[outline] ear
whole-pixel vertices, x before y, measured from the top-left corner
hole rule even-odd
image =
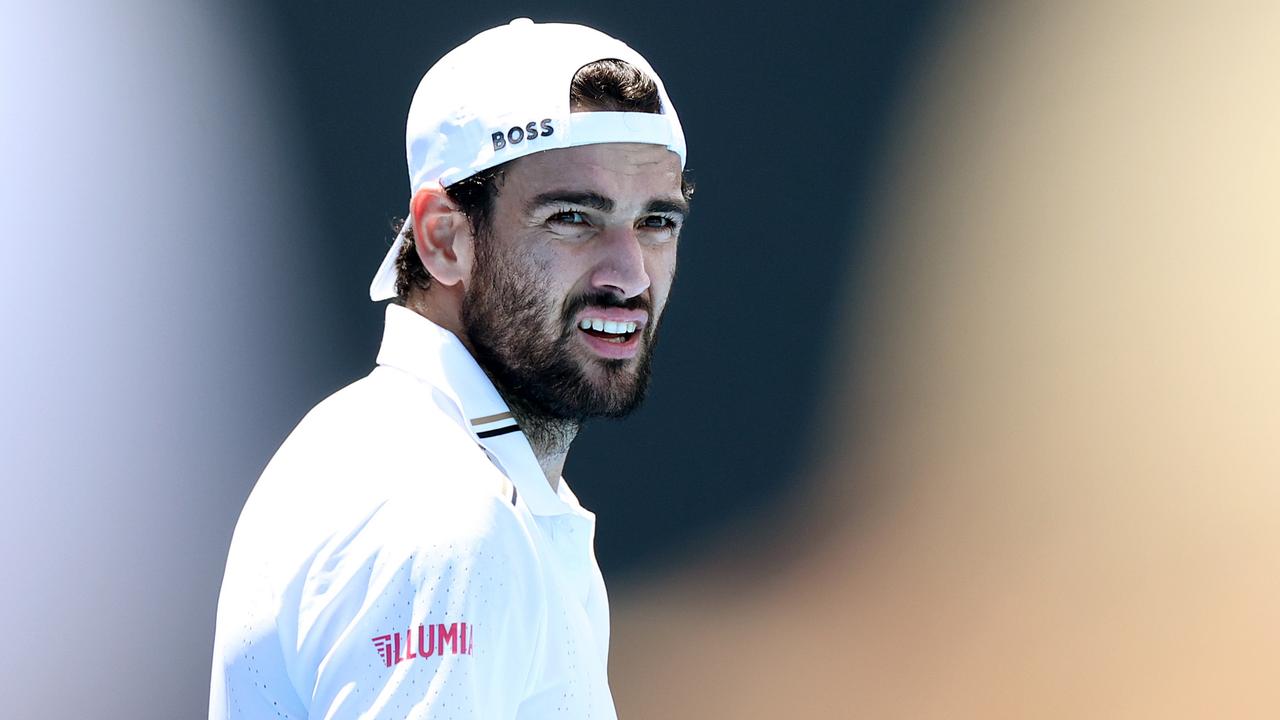
[[[414,195],[411,201],[415,247],[421,261],[434,280],[442,285],[452,286],[470,279],[473,251],[473,239],[469,221],[437,183],[420,188]]]

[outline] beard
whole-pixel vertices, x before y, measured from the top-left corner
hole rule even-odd
[[[653,316],[651,304],[644,295],[626,299],[606,292],[592,292],[561,300],[548,294],[537,278],[546,275],[539,268],[493,256],[494,242],[488,238],[477,243],[472,286],[467,289],[460,313],[472,354],[528,433],[545,434],[557,426],[578,426],[587,419],[602,417],[617,418],[629,414],[642,403],[649,383],[652,350],[656,342],[657,318]],[[648,310],[651,319],[642,330],[641,345],[634,359],[589,358],[576,344],[574,316],[587,307],[611,307]]]

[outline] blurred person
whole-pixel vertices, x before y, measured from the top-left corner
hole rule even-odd
[[[290,356],[317,347],[299,330],[314,313],[319,257],[277,241],[281,236],[315,237],[315,217],[304,193],[297,135],[259,6],[198,0],[34,3],[0,0],[0,309],[5,323],[0,365],[0,543],[7,559],[0,608],[0,704],[6,717],[41,719],[187,717],[203,713],[209,690],[209,643],[230,526],[274,441],[263,440],[296,420],[293,401],[309,384],[305,376],[260,359]],[[73,291],[47,291],[48,245],[40,241],[51,217],[66,213],[73,193],[74,214],[87,222]],[[67,672],[65,647],[48,641],[50,627],[90,624],[99,658]],[[189,632],[201,638],[193,652],[172,651],[156,639],[185,638]]]
[[[721,547],[682,571],[627,590],[615,608],[614,686],[622,716],[666,718],[1280,718],[1280,453],[1280,202],[1280,44],[1280,9],[1275,4],[995,3],[965,10],[931,51],[915,94],[904,105],[895,158],[885,176],[875,248],[852,279],[840,374],[832,380],[820,454],[797,478],[790,504],[736,530]]]
[[[594,516],[581,506],[560,474],[571,443],[584,420],[627,415],[644,397],[657,328],[675,275],[677,242],[688,210],[684,134],[661,81],[641,55],[615,39],[584,26],[518,21],[477,35],[442,58],[422,79],[409,110],[406,143],[412,194],[409,216],[370,286],[373,301],[392,298],[376,370],[318,405],[299,425],[263,472],[237,523],[219,602],[209,717],[464,718],[615,717],[606,671],[609,635],[608,604],[594,552]]]

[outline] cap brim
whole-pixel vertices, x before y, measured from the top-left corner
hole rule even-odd
[[[412,221],[411,215],[405,221],[372,280],[369,291],[371,300],[375,302],[396,298],[396,283],[397,277],[396,264],[400,251],[404,244],[406,233]]]

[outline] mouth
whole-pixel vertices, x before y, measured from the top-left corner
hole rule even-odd
[[[598,355],[611,359],[624,359],[632,357],[637,353],[645,320],[644,316],[625,319],[604,317],[604,313],[593,313],[589,311],[581,315],[577,323],[577,333],[588,347]]]

